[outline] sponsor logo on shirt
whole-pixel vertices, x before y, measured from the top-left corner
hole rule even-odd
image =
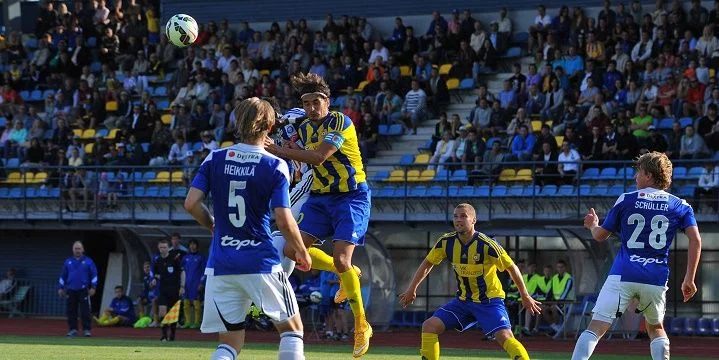
[[[234,247],[237,251],[244,247],[255,247],[260,245],[262,243],[254,240],[246,239],[244,240],[236,239],[230,236],[223,236],[221,239],[221,246]]]
[[[225,160],[230,161],[242,163],[259,163],[262,158],[262,154],[253,152],[245,152],[233,150],[226,151],[226,156]]]
[[[639,191],[638,198],[650,201],[668,201],[669,199],[669,195],[665,193],[655,192],[657,193],[651,193]]]
[[[631,255],[629,261],[639,263],[645,266],[649,264],[666,264],[666,261],[654,258],[645,258],[638,255]]]
[[[286,140],[292,141],[295,142],[298,140],[298,134],[294,126],[290,125],[285,125],[281,130],[282,137]]]

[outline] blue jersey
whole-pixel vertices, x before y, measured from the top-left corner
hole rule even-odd
[[[280,263],[280,254],[273,245],[271,236],[270,221],[273,208],[290,208],[289,189],[290,178],[287,164],[279,158],[265,151],[262,147],[244,144],[236,144],[227,148],[216,150],[209,154],[200,167],[192,183],[193,187],[212,195],[215,224],[213,239],[208,260],[206,273],[216,275],[269,273],[282,271]]]
[[[93,288],[97,288],[98,278],[97,269],[92,259],[85,256],[83,256],[78,259],[70,257],[64,261],[62,271],[58,281],[58,289],[78,290],[85,289],[89,287]]]
[[[675,238],[676,232],[697,225],[692,208],[686,201],[664,191],[651,188],[647,188],[621,195],[607,216],[601,227],[607,230],[618,234],[622,244],[618,255],[615,259],[609,275],[620,275],[623,282],[631,282],[661,286],[666,286],[669,274],[668,258],[669,250]]]
[[[134,320],[136,317],[133,303],[132,299],[127,296],[123,296],[119,298],[113,298],[109,306],[111,308],[114,315],[124,316],[130,320]]]
[[[196,288],[204,279],[204,271],[206,264],[204,256],[198,253],[189,253],[184,256],[181,263],[182,267],[186,274],[186,287],[192,287]]]

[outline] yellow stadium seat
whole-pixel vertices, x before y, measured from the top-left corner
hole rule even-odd
[[[105,103],[106,111],[110,112],[114,112],[118,110],[118,103],[115,101],[109,101]]]
[[[87,129],[83,131],[81,137],[83,139],[92,139],[95,137],[96,133],[95,129]]]
[[[86,154],[92,154],[94,150],[94,143],[89,143],[85,145],[84,150]]]
[[[392,182],[404,182],[405,178],[405,171],[400,169],[396,170],[391,171],[390,175],[387,181]]]
[[[164,114],[161,116],[161,120],[164,125],[170,125],[172,120],[172,115],[170,114]]]
[[[221,148],[225,148],[233,145],[233,142],[231,141],[226,141],[222,142],[220,146]]]
[[[533,179],[532,169],[519,169],[516,174],[515,181],[532,181]]]
[[[516,175],[516,171],[513,169],[504,169],[500,172],[499,181],[503,182],[508,181],[515,181]]]
[[[422,171],[420,175],[420,181],[426,182],[427,181],[432,181],[434,178],[436,174],[435,170],[431,169],[422,170]]]
[[[428,154],[417,154],[414,160],[414,164],[417,165],[426,165],[428,164],[430,159],[430,155]]]
[[[171,182],[174,183],[181,183],[183,180],[183,172],[181,171],[173,171],[171,175]]]
[[[368,83],[367,81],[361,81],[355,90],[355,92],[362,92],[364,88],[365,88]]]
[[[555,136],[555,140],[556,140],[558,146],[561,146],[564,140],[564,136],[558,135],[560,136]]]
[[[407,171],[407,181],[420,181],[420,171],[418,170],[411,170]]]
[[[531,123],[532,132],[540,132],[541,130],[542,122],[538,120],[532,120]]]
[[[170,180],[170,172],[168,171],[159,171],[156,175],[155,179],[152,179],[151,182],[169,182]]]
[[[452,68],[452,64],[444,64],[440,66],[439,71],[439,75],[449,75],[450,72]]]
[[[451,78],[446,81],[447,88],[449,91],[456,90],[459,88],[460,81],[456,78]]]
[[[544,123],[550,127],[551,130],[553,126],[553,121],[545,121]]]
[[[22,180],[22,174],[19,172],[12,172],[10,173],[9,173],[7,178],[4,182],[8,184],[15,184],[22,183],[21,178]]]
[[[39,184],[47,182],[46,181],[48,176],[47,172],[39,172],[37,173],[36,173],[32,182],[33,183]]]
[[[411,68],[408,66],[406,66],[402,65],[404,66],[400,66],[400,70],[402,78],[403,77],[410,77],[411,75]]]
[[[259,71],[260,77],[265,76],[263,75],[268,75],[269,77],[270,73],[270,70],[264,69]]]
[[[73,129],[73,132],[74,136],[78,137],[82,137],[83,131],[82,129]]]
[[[105,137],[105,139],[112,140],[116,139],[118,131],[120,130],[116,129],[111,129]]]

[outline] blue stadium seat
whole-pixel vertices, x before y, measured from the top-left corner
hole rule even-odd
[[[711,334],[714,336],[719,336],[719,319],[717,318],[716,318],[712,320],[711,330]]]
[[[473,197],[474,195],[475,189],[473,186],[467,185],[463,185],[465,186],[461,186],[458,190],[457,197]],[[452,195],[450,192],[450,196]]]
[[[453,172],[451,176],[450,181],[468,181],[468,176],[466,170],[462,169],[458,169]]]
[[[608,190],[608,186],[603,184],[601,184],[593,187],[591,191],[591,196],[596,196],[601,197],[606,196],[606,194]]]
[[[135,197],[144,197],[144,194],[145,190],[143,186],[135,186],[133,190],[133,193]]]
[[[615,179],[617,176],[617,172],[616,168],[610,167],[601,170],[599,177],[601,179]]]
[[[60,196],[61,192],[59,187],[53,187],[55,188],[51,188],[49,192],[49,196],[52,198],[60,198]]]
[[[106,173],[107,179],[109,182],[113,182],[115,179],[116,174],[114,172],[110,171],[109,171],[107,172]]]
[[[40,90],[33,90],[30,94],[30,101],[36,102],[45,100],[44,99],[43,96],[43,92]]]
[[[696,186],[694,185],[688,184],[686,185],[682,185],[678,190],[676,194],[677,196],[685,198],[691,198],[694,194],[694,193]]]
[[[494,142],[501,141],[501,138],[499,137],[492,137],[488,139],[486,143],[487,149],[491,149]]]
[[[674,119],[672,118],[663,118],[665,119],[657,120],[655,125],[658,130],[671,130],[673,126]]]
[[[473,90],[475,87],[475,80],[472,78],[464,78],[466,79],[462,79],[459,85],[459,90],[463,90],[464,91],[469,90]]]
[[[710,336],[712,331],[712,319],[708,318],[700,318],[697,323],[696,334],[696,335],[703,336]]]
[[[166,97],[167,95],[167,88],[164,86],[159,86],[155,89],[154,96],[159,97]]]
[[[19,96],[20,96],[22,100],[26,102],[30,100],[30,92],[26,90],[22,90],[24,91],[20,91]]]
[[[491,196],[494,197],[505,197],[507,194],[507,187],[503,185],[496,185],[498,186],[494,186],[491,191]]]
[[[590,180],[594,180],[598,179],[599,175],[599,169],[597,168],[587,168],[589,169],[585,169],[581,176],[581,179]]]
[[[426,195],[427,197],[436,198],[446,197],[447,195],[447,189],[443,186],[436,185],[432,186],[427,190]]]
[[[521,44],[523,45],[527,43],[529,37],[529,33],[527,32],[514,32],[512,40],[512,44]]]
[[[372,193],[372,197],[377,198],[391,198],[393,195],[394,191],[394,187],[390,186],[382,186],[375,192],[374,190]]]
[[[153,171],[148,171],[142,174],[142,181],[148,181],[152,180],[156,178],[156,173]]]
[[[687,168],[683,167],[674,167],[673,169],[673,173],[672,177],[679,180],[686,179],[687,172]]]
[[[474,194],[475,197],[481,197],[485,198],[490,196],[490,190],[489,186],[485,185],[480,185],[482,186],[475,187]]]
[[[16,188],[18,187],[9,189],[8,198],[19,198],[23,196],[22,193],[21,188]]]
[[[0,117],[0,128],[5,128],[7,125],[7,119],[4,117]]]
[[[684,128],[690,125],[693,125],[694,121],[694,119],[690,117],[685,117],[678,120],[682,128]]]
[[[434,180],[437,181],[449,181],[450,177],[451,179],[451,174],[448,170],[444,169],[442,169],[435,174]]]
[[[536,196],[541,193],[541,187],[537,185],[529,185],[525,187],[524,187],[522,196],[527,197],[531,197]]]
[[[427,139],[427,141],[425,141],[424,145],[420,146],[417,148],[418,152],[427,152],[431,151],[431,149],[432,139]]]
[[[100,73],[102,70],[102,64],[98,61],[94,61],[96,62],[92,62],[90,66],[91,68],[91,72],[96,73]]]
[[[712,160],[715,161],[719,161],[719,151],[718,151],[713,155]]]
[[[165,198],[170,197],[171,193],[171,190],[169,186],[164,186],[160,187],[158,192],[158,196],[161,197]]]
[[[564,185],[560,186],[557,192],[557,196],[576,196],[576,189],[574,186],[570,185]]]
[[[35,196],[39,198],[50,198],[50,192],[48,188],[47,187],[43,187],[36,190]]]
[[[99,128],[96,132],[96,137],[100,137],[104,138],[105,137],[109,134],[109,130],[104,128],[100,129]]]
[[[542,189],[539,195],[542,196],[555,196],[557,193],[557,186],[555,185],[545,185]]]
[[[427,192],[427,190],[426,186],[422,185],[418,185],[410,188],[409,191],[408,197],[417,198],[425,197]]]
[[[671,324],[673,319],[673,317],[669,316],[665,316],[663,322],[663,324],[665,331],[669,332],[671,328]]]
[[[55,91],[51,89],[50,89],[43,91],[42,98],[43,100],[50,96],[54,96],[55,95]]]
[[[164,110],[169,108],[169,101],[167,100],[162,100],[158,102],[157,101],[157,106],[158,110]]]
[[[149,152],[150,143],[141,143],[141,146],[142,148],[145,153]]]
[[[690,169],[689,170],[687,174],[687,179],[698,179],[702,174],[704,170],[704,168],[699,166],[700,167],[693,167]]]
[[[579,186],[579,195],[582,196],[589,196],[591,193],[591,186],[586,184],[584,184]]]
[[[155,89],[153,87],[149,86],[143,90],[143,91],[147,92],[152,98],[155,94]]]
[[[697,331],[697,319],[695,318],[686,318],[684,324],[682,331],[682,335],[695,335]]]
[[[143,180],[143,173],[140,171],[137,171],[133,172],[131,177],[127,180],[131,180],[137,182],[142,182]]]
[[[278,69],[274,70],[270,73],[270,78],[273,80],[281,76],[281,71]]]
[[[671,322],[671,324],[669,328],[669,331],[671,335],[678,335],[682,333],[684,326],[685,322],[685,318],[681,317],[677,317],[679,318],[673,318]]]
[[[54,134],[54,130],[50,129],[49,129],[45,131],[43,135],[43,140],[51,140]]]
[[[388,132],[388,136],[400,136],[402,135],[404,131],[402,125],[400,124],[393,124],[389,126]]]
[[[623,185],[619,184],[615,184],[617,185],[612,185],[608,190],[605,196],[612,197],[618,197],[623,194],[625,190]]]
[[[11,158],[7,160],[7,168],[17,168],[20,166],[20,162],[19,158]]]
[[[521,48],[519,47],[512,47],[507,50],[507,52],[501,57],[504,58],[514,58],[521,57]]]
[[[0,198],[7,198],[9,193],[9,192],[8,188],[0,188]]]
[[[25,47],[31,49],[36,49],[38,46],[38,39],[34,37],[30,38],[29,37],[25,43]]]
[[[510,197],[522,197],[524,192],[524,186],[522,185],[512,185],[508,188],[507,192],[507,196]]]
[[[26,188],[24,192],[24,196],[27,198],[35,198],[36,196],[36,189],[32,187],[28,187],[30,188]]]
[[[389,177],[389,171],[383,170],[375,173],[368,179],[371,181],[383,181]]]
[[[387,136],[389,131],[389,126],[384,124],[380,124],[379,126],[378,124],[378,134],[383,136]]]
[[[405,166],[412,165],[414,162],[414,156],[410,154],[404,154],[406,155],[402,155],[401,160],[400,158],[399,165],[401,166]]]
[[[155,186],[150,186],[145,189],[144,197],[159,197],[159,187]]]
[[[193,152],[197,152],[201,151],[203,147],[203,143],[200,141],[201,142],[197,142],[193,144],[192,145],[192,150]]]
[[[97,38],[95,37],[90,37],[87,39],[87,43],[88,47],[93,48],[97,46]]]
[[[634,178],[635,173],[635,169],[632,167],[626,167],[617,171],[617,178],[620,179],[624,179],[629,180]]]
[[[396,187],[393,192],[392,197],[397,198],[401,198],[406,197],[408,189],[404,186],[399,186],[401,187]]]

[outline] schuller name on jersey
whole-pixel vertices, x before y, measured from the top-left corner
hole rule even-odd
[[[642,192],[640,191],[638,195],[637,200],[635,203],[635,208],[638,209],[650,210],[661,211],[668,211],[668,207],[669,195],[665,193],[654,193]]]

